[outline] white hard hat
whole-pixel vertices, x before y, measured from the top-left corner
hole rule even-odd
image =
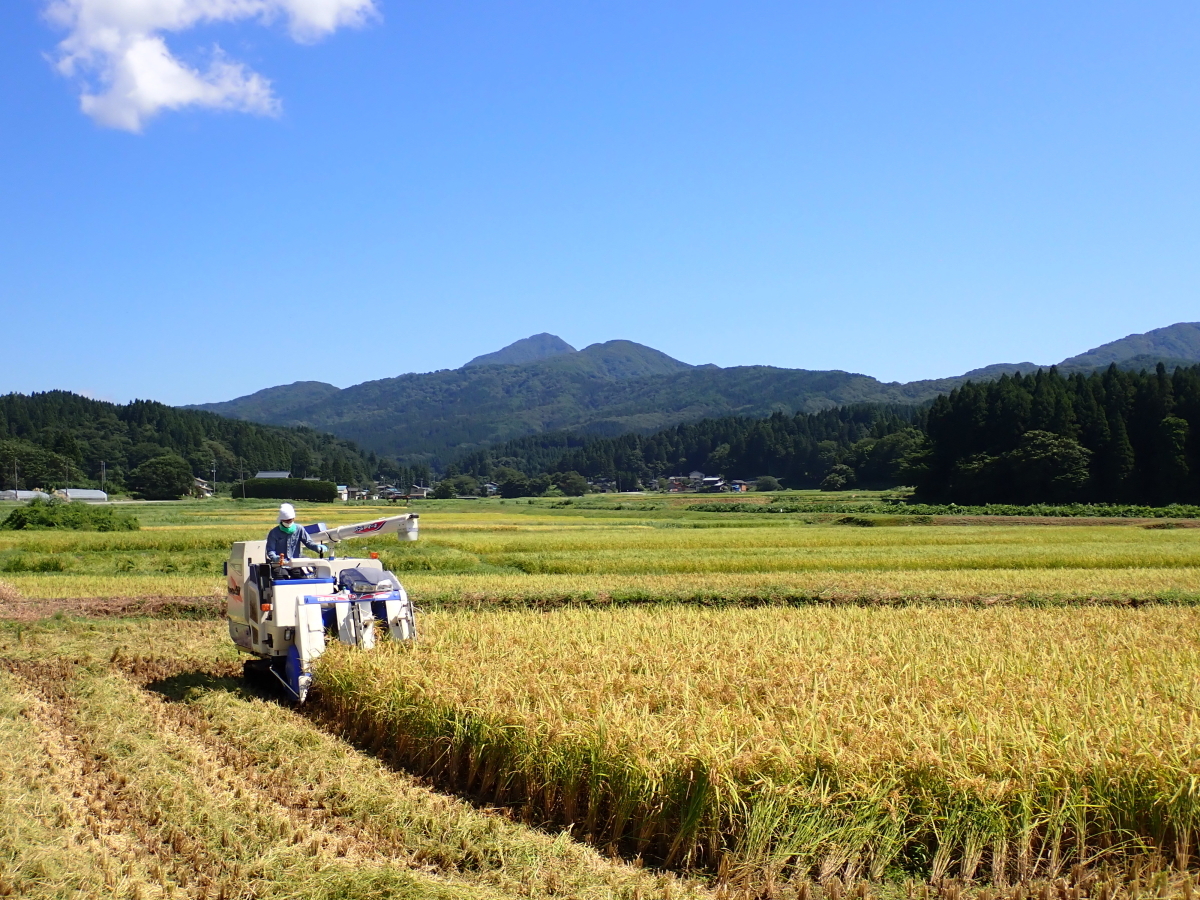
[[[284,521],[290,519],[294,519],[296,515],[293,505],[289,503],[284,503],[280,505],[279,514],[279,521]]]

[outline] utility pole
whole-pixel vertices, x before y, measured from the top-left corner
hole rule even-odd
[[[215,499],[217,491],[217,466],[215,458],[214,458],[212,466],[212,495]]]
[[[101,464],[101,489],[104,490],[106,486],[106,463],[102,459]]]

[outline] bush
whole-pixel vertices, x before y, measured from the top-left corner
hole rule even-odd
[[[129,513],[119,512],[110,506],[99,506],[81,502],[67,503],[54,498],[48,500],[35,499],[25,506],[13,509],[0,525],[1,530],[45,530],[49,529],[103,531],[132,531],[141,528],[138,519]]]
[[[820,485],[821,491],[835,491],[842,490],[853,485],[856,481],[855,470],[844,464],[836,464],[828,472]]]
[[[157,456],[144,462],[131,472],[128,481],[133,490],[145,499],[154,500],[175,500],[191,493],[195,485],[194,477],[189,463],[178,455],[170,453]]]
[[[497,485],[501,497],[510,499],[528,496],[531,492],[529,478],[519,471],[509,467],[500,467],[492,472],[492,479]]]
[[[469,496],[477,496],[481,489],[478,481],[470,475],[456,475],[447,477],[436,485],[432,497],[436,499],[452,499],[458,495]]]
[[[570,471],[566,473],[554,473],[551,478],[559,489],[567,496],[582,496],[588,492],[589,487],[585,478],[576,471]]]
[[[326,481],[313,481],[296,478],[282,478],[260,479],[246,479],[244,496],[248,498],[263,499],[295,500],[317,502],[331,502],[337,499],[338,495],[336,483]],[[238,496],[239,490],[235,486],[234,495]]]
[[[781,483],[777,478],[768,475],[759,477],[755,482],[755,490],[761,492],[772,492],[781,490]]]

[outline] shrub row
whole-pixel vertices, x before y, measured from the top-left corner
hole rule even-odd
[[[733,513],[840,513],[849,514],[878,513],[925,516],[934,515],[1009,516],[1132,518],[1200,518],[1200,506],[1179,504],[1159,507],[1154,506],[1080,503],[1056,505],[1048,504],[1022,505],[994,504],[974,506],[962,506],[953,504],[883,503],[834,503],[755,504],[751,503],[715,503],[693,504],[686,507],[687,511]]]
[[[333,482],[291,478],[262,479],[256,478],[244,481],[244,496],[248,498],[265,499],[297,500],[315,502],[331,502],[337,499],[337,487]]]
[[[67,503],[55,498],[47,500],[35,499],[26,505],[12,510],[0,525],[2,530],[45,530],[52,529],[98,531],[105,532],[138,530],[140,526],[139,519],[127,512],[121,512],[109,506],[103,506],[80,502]]]

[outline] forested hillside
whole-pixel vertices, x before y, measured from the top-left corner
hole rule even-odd
[[[1059,368],[1065,370],[1091,370],[1105,367],[1114,362],[1123,368],[1134,369],[1143,367],[1148,360],[1151,370],[1158,361],[1163,361],[1169,368],[1173,368],[1172,362],[1193,363],[1200,361],[1200,323],[1178,323],[1173,325],[1127,336],[1066,359],[1059,363]],[[1130,365],[1135,360],[1139,365]]]
[[[1087,501],[1162,504],[1200,500],[1200,366],[1176,368],[1171,375],[1162,363],[1154,371],[1128,372],[1112,366],[1102,373],[1063,375],[1054,370],[1002,378],[991,383],[972,383],[935,400],[927,417],[928,448],[910,461],[910,472],[922,500],[969,504]]]
[[[924,406],[855,405],[809,414],[710,419],[645,435],[632,433],[613,438],[556,433],[526,437],[462,456],[456,469],[477,477],[494,476],[498,470],[513,469],[530,476],[574,471],[591,478],[616,478],[623,487],[693,470],[746,481],[770,474],[791,488],[915,485],[919,501],[962,504],[1123,503],[1157,505],[1200,502],[1200,366],[1177,367],[1172,375],[1161,363],[1154,371],[1129,372],[1112,365],[1102,373],[1062,375],[1055,368],[966,384]]]
[[[698,471],[744,481],[770,474],[792,488],[816,487],[833,476],[832,486],[864,485],[891,486],[897,483],[898,461],[921,446],[923,411],[915,406],[855,405],[808,414],[788,415],[779,412],[765,418],[725,417],[671,427],[650,435],[632,433],[613,438],[558,433],[530,436],[466,455],[458,463],[455,471],[486,478],[500,468],[512,468],[529,476],[574,471],[590,478],[616,478],[622,487],[653,483],[656,478]]]
[[[439,468],[462,453],[529,434],[567,430],[613,436],[631,432],[648,433],[677,423],[721,416],[761,417],[776,412],[813,412],[843,404],[876,401],[900,403],[924,401],[951,388],[957,381],[885,385],[871,377],[838,371],[813,371],[760,366],[725,368],[686,365],[650,348],[626,341],[615,341],[521,365],[473,365],[462,369],[403,376],[356,385],[303,408],[291,404],[299,385],[271,390],[282,392],[276,424],[306,424],[352,439],[361,446],[411,462],[431,462]],[[242,401],[204,407],[228,415],[243,415]]]
[[[287,469],[298,475],[355,483],[370,477],[377,463],[349,442],[305,428],[285,429],[225,418],[206,412],[180,409],[147,400],[121,405],[93,400],[67,392],[55,391],[30,395],[12,394],[0,397],[0,484],[6,489],[14,487],[14,464],[19,488],[99,485],[102,462],[107,468],[107,486],[120,490],[130,472],[149,460],[171,454],[184,458],[194,474],[209,479],[215,462],[220,481],[237,480],[240,468],[252,475],[256,469]]]
[[[428,463],[440,468],[463,453],[522,436],[560,430],[614,436],[630,432],[648,433],[681,423],[720,417],[763,417],[778,411],[790,415],[858,403],[923,403],[970,380],[994,379],[1005,373],[1037,371],[1035,363],[993,364],[960,376],[906,383],[884,383],[870,376],[837,370],[821,371],[760,366],[693,366],[631,341],[611,341],[576,351],[554,335],[540,334],[475,359],[462,368],[369,381],[341,390],[325,383],[306,382],[270,388],[239,399],[197,407],[223,415],[280,425],[305,425],[345,437],[366,448],[410,464]],[[1107,344],[1064,362],[1065,370],[1089,372],[1113,362],[1126,369],[1154,368],[1156,362],[1191,365],[1200,360],[1200,324],[1181,323]]]

